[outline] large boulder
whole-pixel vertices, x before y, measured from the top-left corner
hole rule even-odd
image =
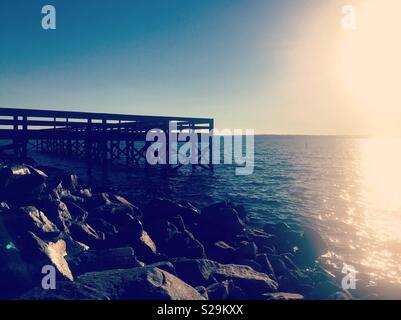
[[[78,277],[78,282],[105,294],[109,298],[113,300],[204,300],[204,298],[192,287],[173,275],[156,267],[144,267],[125,270],[112,270],[100,272],[87,273]]]
[[[299,246],[300,253],[306,258],[313,260],[328,252],[328,247],[326,242],[318,232],[311,228],[305,227],[303,231],[302,235],[300,239]]]
[[[207,249],[207,257],[212,260],[222,263],[232,263],[237,258],[236,253],[236,249],[231,246],[225,242],[223,241],[218,241],[210,245]]]
[[[57,227],[53,222],[48,219],[46,215],[35,207],[22,207],[16,210],[8,210],[0,214],[0,223],[4,224],[4,228],[7,230],[7,234],[11,236],[13,242],[17,242],[29,231],[34,232],[42,236],[54,236],[58,235],[59,231]]]
[[[199,218],[200,214],[199,210],[192,205],[188,202],[182,201],[178,203],[165,199],[154,199],[148,203],[144,210],[144,223],[150,222],[154,219],[164,220],[168,220],[173,217],[178,215],[182,217],[186,225],[190,227],[196,224]]]
[[[277,283],[267,275],[253,270],[251,267],[242,265],[228,264],[224,265],[207,259],[188,259],[183,258],[179,259],[173,259],[173,263],[179,277],[188,283],[194,286],[207,285],[227,280],[232,280],[236,286],[242,289],[247,296],[252,297],[258,297],[262,293],[273,292],[277,291]]]
[[[122,248],[116,248],[101,250],[87,250],[75,255],[67,255],[66,260],[72,272],[75,277],[88,272],[94,272],[115,269],[127,269],[144,266],[143,264],[136,259],[133,249],[129,247]]]
[[[69,227],[69,233],[72,237],[74,239],[92,248],[100,248],[105,246],[104,242],[105,238],[104,234],[98,232],[89,225],[90,224],[79,222],[73,222]]]
[[[24,199],[36,194],[40,194],[44,189],[46,180],[48,177],[43,171],[27,165],[7,165],[0,167],[0,200],[5,200],[12,203],[22,202]]]
[[[18,300],[46,300],[44,301],[53,300],[109,300],[107,296],[103,293],[93,288],[87,286],[83,284],[77,282],[61,281],[57,281],[56,289],[52,290],[46,290],[41,287],[36,287],[23,294],[18,297]]]
[[[43,277],[42,270],[43,266],[48,265],[54,265],[58,279],[73,280],[73,276],[65,259],[67,246],[65,241],[61,239],[54,241],[45,241],[33,233],[29,232],[24,237],[23,246],[19,240],[18,244],[10,243],[6,250],[0,250],[0,286],[2,289],[0,297],[5,298],[11,298],[40,283]]]
[[[243,292],[240,288],[235,286],[234,282],[231,280],[227,280],[221,282],[215,283],[211,285],[206,288],[207,295],[209,300],[215,300],[219,301],[224,300],[234,300],[245,299],[245,296]]]
[[[235,237],[243,233],[245,228],[244,224],[239,217],[238,212],[231,206],[227,203],[223,202],[204,208],[200,217],[199,228],[197,235],[200,239],[219,241],[219,240],[228,241],[235,239]]]
[[[34,202],[34,205],[40,210],[45,213],[48,218],[57,226],[59,230],[68,230],[68,227],[72,224],[73,219],[68,209],[67,205],[63,202],[59,200],[42,198]]]

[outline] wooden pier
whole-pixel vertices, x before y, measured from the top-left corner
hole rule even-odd
[[[213,153],[211,133],[214,128],[214,120],[209,118],[198,118],[132,115],[79,112],[57,111],[9,108],[0,108],[0,143],[0,152],[6,150],[12,150],[16,157],[23,158],[27,156],[30,150],[68,156],[78,157],[87,160],[89,171],[94,164],[101,164],[103,171],[107,173],[108,164],[115,162],[123,163],[129,166],[145,166],[149,165],[146,161],[146,150],[152,142],[146,141],[146,135],[150,130],[159,129],[163,131],[167,138],[167,150],[169,150],[170,125],[173,124],[176,128],[175,132],[210,133],[207,153],[209,160],[207,165],[199,163],[198,165],[206,169],[213,170],[212,159]],[[175,170],[179,168],[180,164],[173,165],[166,163],[167,170]],[[205,146],[199,145],[198,152]],[[199,159],[203,153],[199,152]]]

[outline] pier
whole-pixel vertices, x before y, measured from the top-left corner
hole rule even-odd
[[[214,127],[214,120],[210,118],[203,118],[152,116],[117,114],[42,110],[15,108],[0,108],[0,153],[7,150],[12,151],[15,157],[24,158],[28,156],[30,149],[39,152],[45,152],[72,157],[78,157],[87,160],[89,172],[95,164],[101,164],[104,173],[107,173],[109,163],[123,163],[130,167],[149,166],[146,160],[146,150],[152,142],[147,141],[146,137],[148,132],[154,130],[162,130],[166,136],[167,151],[169,148],[169,138],[172,133],[170,124],[174,125],[174,134],[182,132],[200,133],[210,133],[207,155],[209,159],[208,164],[191,165],[194,167],[199,166],[205,169],[213,170],[212,159],[213,155],[212,140],[212,134]],[[176,170],[182,166],[181,164],[171,165],[168,160],[164,167],[170,170]],[[199,151],[206,146],[198,145]],[[198,152],[200,158],[202,152]]]

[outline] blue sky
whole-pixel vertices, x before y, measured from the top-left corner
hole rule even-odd
[[[218,127],[241,128],[255,128],[258,133],[353,133],[344,112],[333,107],[333,101],[340,102],[339,96],[331,90],[330,78],[325,77],[329,58],[321,59],[331,44],[330,35],[339,26],[341,0],[335,0],[329,15],[322,15],[322,3],[328,2],[317,0],[248,0],[244,1],[222,0],[84,0],[0,0],[0,106],[63,109],[137,114],[202,116],[215,117]],[[57,12],[57,31],[44,31],[41,27],[41,7],[46,4],[55,5]],[[310,35],[315,24],[320,25],[321,36]],[[321,42],[321,47],[312,49],[313,39]],[[315,83],[327,83],[322,88],[314,88]],[[305,96],[304,91],[311,91]],[[317,95],[311,93],[316,89]],[[339,128],[340,121],[344,126]]]

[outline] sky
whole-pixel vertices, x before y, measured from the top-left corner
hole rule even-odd
[[[386,22],[383,28],[368,29],[372,22],[395,21],[401,20],[390,14],[401,8],[398,0],[380,0],[386,9],[377,6],[378,0],[245,0],[33,0],[0,0],[0,107],[17,107],[153,115],[214,117],[218,128],[232,128],[253,129],[260,134],[352,134],[401,135],[401,99],[397,84],[401,73],[398,51],[394,44],[401,24],[390,25]],[[354,3],[361,18],[361,27],[353,32],[342,28],[342,6]],[[57,13],[57,29],[44,31],[41,26],[42,7],[47,4],[55,5]],[[366,37],[373,33],[376,38]],[[388,62],[383,69],[383,60]]]

